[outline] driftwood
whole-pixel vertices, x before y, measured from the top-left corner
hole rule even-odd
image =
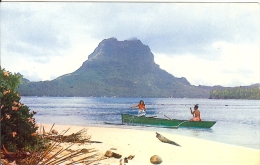
[[[91,143],[91,136],[86,136],[87,129],[83,128],[83,129],[77,132],[78,133],[73,133],[70,135],[66,135],[66,137],[63,133],[62,135],[57,133],[57,132],[50,134],[50,133],[46,135],[47,134],[44,134],[45,138],[53,141],[60,142],[65,142],[82,143]]]
[[[162,142],[172,144],[177,146],[181,146],[175,142],[168,139],[160,134],[156,132],[156,137]]]
[[[29,165],[49,165],[68,164],[66,165],[73,164],[82,163],[86,165],[102,160],[104,157],[103,155],[97,154],[97,150],[93,149],[84,149],[86,148],[75,150],[71,150],[70,147],[76,143],[91,143],[90,137],[86,133],[87,129],[83,129],[77,132],[70,135],[66,136],[65,135],[69,129],[66,130],[59,134],[56,130],[52,130],[54,125],[51,128],[47,133],[44,128],[45,127],[41,127],[38,136],[43,142],[43,148],[37,151],[27,152],[23,151],[9,152],[8,151],[3,144],[2,146],[3,150],[1,152],[1,158],[2,158],[2,153],[5,159],[1,159],[3,165],[14,165],[18,164]],[[68,147],[64,148],[59,144],[69,141],[70,145]]]

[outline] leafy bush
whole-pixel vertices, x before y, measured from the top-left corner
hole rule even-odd
[[[18,74],[13,74],[10,72],[6,71],[0,67],[0,95],[1,103],[0,101],[1,113],[1,143],[8,151],[12,151],[26,149],[33,149],[37,143],[37,135],[36,130],[37,132],[38,127],[33,116],[37,112],[30,112],[29,107],[21,103],[20,100],[21,98],[19,94],[16,90],[21,80],[22,76]]]
[[[260,100],[260,87],[256,86],[253,86],[249,87],[234,87],[226,88],[219,90],[212,90],[210,93],[210,99],[241,99],[256,100]]]

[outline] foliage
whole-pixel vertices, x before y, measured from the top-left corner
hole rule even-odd
[[[173,97],[192,97],[209,98],[209,90],[207,91],[191,85],[187,85],[181,82],[183,79],[178,79],[164,71],[157,68],[152,70],[147,67],[147,69],[130,66],[126,66],[119,64],[110,65],[110,64],[103,63],[98,66],[103,66],[103,68],[99,67],[91,67],[85,70],[81,69],[71,74],[62,76],[54,80],[50,81],[35,82],[25,83],[19,86],[20,93],[25,96],[67,96],[72,97],[76,96],[85,97],[148,97],[156,97],[164,98]]]
[[[76,71],[70,74],[64,75],[54,80],[48,81],[34,82],[24,83],[19,86],[19,92],[24,96],[66,96],[73,97],[73,96],[88,97],[151,97],[165,98],[172,97],[180,97],[178,98],[188,97],[195,98],[193,97],[205,98],[209,98],[209,90],[206,90],[190,85],[185,78],[176,78],[170,74],[156,66],[146,66],[146,67],[134,65],[99,61],[85,61],[86,68],[82,67]]]
[[[7,150],[12,151],[24,149],[32,149],[37,142],[37,137],[36,130],[38,129],[37,125],[33,116],[36,112],[30,112],[29,107],[25,105],[20,102],[21,97],[20,96],[16,89],[21,80],[22,76],[17,74],[12,74],[11,72],[5,71],[6,70],[1,68],[0,75],[0,96],[1,100],[0,104],[1,108],[1,144],[4,145]]]
[[[239,87],[229,88],[225,88],[221,90],[212,90],[210,93],[210,99],[245,99],[260,100],[260,87],[256,86],[251,86],[253,87]]]

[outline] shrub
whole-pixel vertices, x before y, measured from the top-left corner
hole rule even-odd
[[[36,112],[30,112],[29,107],[25,105],[20,102],[21,97],[20,96],[16,89],[17,89],[18,85],[21,81],[22,75],[13,73],[6,71],[0,67],[0,95],[1,103],[0,101],[1,113],[1,144],[5,146],[8,151],[13,151],[25,149],[32,149],[36,146],[38,137],[36,133],[38,127],[33,117]]]

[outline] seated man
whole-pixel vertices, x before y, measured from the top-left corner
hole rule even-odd
[[[194,117],[189,120],[192,121],[201,121],[200,115],[200,111],[198,109],[198,105],[197,103],[194,107],[194,111],[193,112],[191,108],[190,107],[191,113],[193,116]]]

